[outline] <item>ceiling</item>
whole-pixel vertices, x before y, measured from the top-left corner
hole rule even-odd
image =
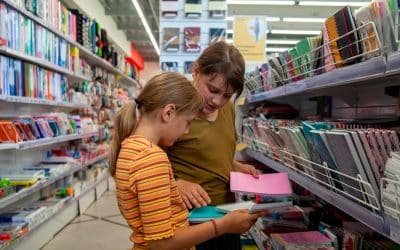
[[[312,1],[306,0],[284,1],[257,0],[253,1],[247,0],[227,0],[228,7],[227,14],[228,29],[227,31],[228,41],[232,41],[233,17],[236,15],[242,15],[263,16],[267,17],[267,41],[266,45],[267,55],[273,55],[279,52],[283,49],[291,48],[299,40],[305,37],[313,36],[313,32],[319,32],[325,19],[333,14],[339,9],[348,3],[354,9],[360,8],[359,6],[367,4],[370,0],[341,1],[337,0],[329,0]],[[124,31],[129,41],[131,41],[144,57],[145,61],[158,61],[158,56],[153,46],[138,14],[131,0],[100,0],[105,9],[105,14],[111,16],[115,21],[119,29]],[[159,4],[160,0],[137,0],[144,14],[156,41],[159,41]],[[275,34],[278,30],[305,31],[314,31],[307,34]],[[309,18],[305,20],[293,20],[293,18]],[[329,3],[336,6],[320,6]]]

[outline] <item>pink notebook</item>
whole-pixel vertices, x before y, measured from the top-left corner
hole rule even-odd
[[[251,175],[238,172],[230,172],[230,183],[232,192],[238,192],[258,194],[270,196],[288,196],[292,195],[292,189],[288,177],[287,173],[261,174],[258,179],[255,178]]]

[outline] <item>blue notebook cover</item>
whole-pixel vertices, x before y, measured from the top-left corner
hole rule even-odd
[[[188,221],[194,223],[199,223],[211,220],[211,219],[215,219],[223,217],[225,214],[220,211],[214,206],[203,206],[205,207],[195,208],[189,213]]]

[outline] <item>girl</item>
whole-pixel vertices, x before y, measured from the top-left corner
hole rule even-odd
[[[233,104],[230,100],[233,95],[239,96],[242,92],[244,83],[245,63],[241,54],[234,46],[219,41],[205,49],[192,67],[193,84],[203,97],[205,101],[204,107],[200,114],[200,119],[194,120],[190,127],[190,131],[176,142],[173,146],[168,149],[168,156],[171,161],[178,187],[184,202],[188,208],[203,206],[209,204],[218,205],[235,201],[235,196],[230,192],[229,181],[230,172],[235,171],[252,174],[257,177],[256,169],[250,165],[240,163],[234,160],[234,156],[237,137],[235,127],[235,113]],[[214,249],[218,250],[227,249],[232,250],[241,249],[239,235],[226,235],[226,236],[204,243],[196,249]]]
[[[248,230],[261,214],[249,214],[247,210],[233,212],[220,219],[189,227],[187,219],[188,212],[178,190],[167,155],[159,146],[170,146],[182,135],[188,132],[188,127],[199,111],[203,109],[204,102],[201,96],[185,77],[177,73],[170,72],[157,75],[150,80],[133,103],[125,105],[116,116],[114,125],[115,131],[112,143],[110,161],[110,173],[115,178],[118,204],[120,211],[133,231],[131,239],[134,243],[133,249],[187,249],[201,242],[226,233],[240,233]]]

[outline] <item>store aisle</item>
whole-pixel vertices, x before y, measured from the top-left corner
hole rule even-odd
[[[124,250],[131,249],[132,245],[129,239],[131,231],[120,214],[117,205],[115,195],[115,188],[110,177],[110,190],[105,193],[80,216],[76,218],[43,247],[42,250],[61,250],[65,249],[85,250],[89,249],[106,250]]]

